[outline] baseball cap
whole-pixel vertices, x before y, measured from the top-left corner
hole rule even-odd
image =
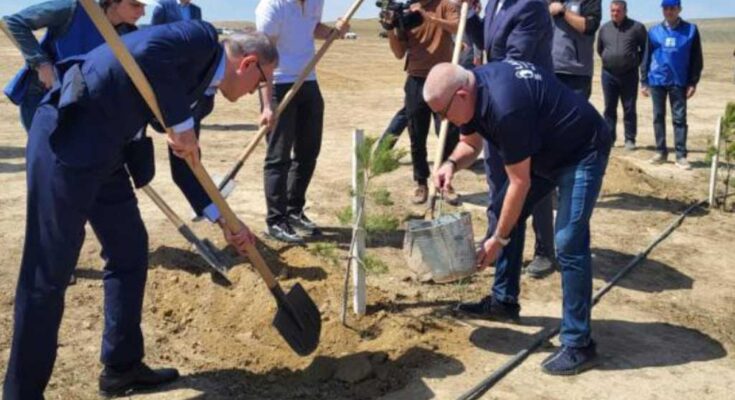
[[[668,7],[681,6],[681,1],[679,0],[662,0],[661,7]]]

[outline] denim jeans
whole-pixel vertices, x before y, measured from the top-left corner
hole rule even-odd
[[[496,263],[495,279],[492,289],[492,296],[499,301],[517,303],[520,292],[520,282],[521,262],[524,245],[522,225],[536,205],[540,201],[558,186],[559,196],[559,207],[556,220],[555,238],[558,262],[561,268],[563,299],[563,311],[560,340],[565,345],[573,347],[585,347],[590,341],[590,320],[592,281],[590,239],[590,220],[602,183],[609,155],[609,148],[595,151],[574,165],[562,169],[556,173],[554,179],[547,179],[533,174],[531,187],[527,196],[518,222],[510,235],[510,242],[502,251]],[[499,193],[498,200],[494,204],[498,216],[502,210],[502,204],[509,185],[507,182]]]
[[[396,112],[385,131],[397,138],[401,135],[406,128],[408,124],[408,120],[406,116],[405,106]]]
[[[484,140],[484,152],[485,156],[484,163],[487,183],[489,188],[487,214],[488,224],[485,239],[492,236],[497,226],[499,215],[495,213],[493,203],[498,201],[498,192],[508,180],[504,165],[498,151],[489,141]],[[553,259],[555,255],[553,215],[553,190],[536,205],[532,213],[533,218],[532,223],[535,235],[534,255]],[[526,224],[519,224],[519,228],[525,232]]]
[[[624,121],[624,135],[625,141],[635,143],[637,134],[637,114],[636,107],[639,79],[637,69],[618,75],[612,73],[603,69],[601,79],[605,105],[604,112],[605,119],[612,132],[614,142],[617,137],[616,132],[618,103],[622,102]]]
[[[653,119],[656,149],[660,154],[667,155],[668,151],[666,143],[666,98],[668,95],[671,106],[674,131],[675,149],[677,158],[687,158],[687,153],[686,144],[688,132],[687,117],[687,107],[686,88],[675,86],[651,86],[649,89],[653,104],[654,121]]]

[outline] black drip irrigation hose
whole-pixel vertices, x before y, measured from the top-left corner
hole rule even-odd
[[[532,353],[559,333],[560,327],[558,326],[550,330],[547,328],[540,331],[536,335],[538,338],[527,348],[520,351],[498,369],[474,387],[459,397],[458,400],[468,400],[477,399],[489,390],[509,373],[519,365]],[[701,201],[690,206],[678,217],[644,250],[638,254],[621,270],[614,276],[608,284],[599,290],[593,297],[592,302],[592,306],[596,305],[605,294],[621,279],[643,260],[647,258],[648,254],[660,243],[664,240],[677,228],[681,225],[683,221],[690,213],[696,209],[708,205],[707,201]]]

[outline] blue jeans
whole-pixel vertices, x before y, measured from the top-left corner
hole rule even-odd
[[[487,183],[489,188],[487,213],[488,223],[485,239],[491,237],[495,231],[499,216],[494,210],[493,203],[499,201],[498,196],[500,189],[504,186],[508,179],[502,159],[496,148],[489,141],[484,140],[484,152],[485,156],[484,163]],[[553,207],[553,190],[536,205],[532,213],[533,218],[532,223],[535,235],[534,255],[549,258],[554,258],[555,250],[554,242]],[[519,224],[519,228],[525,233],[521,236],[525,237],[526,224]]]
[[[651,86],[649,89],[653,104],[654,121],[653,119],[656,149],[660,154],[667,155],[668,151],[666,143],[666,98],[668,95],[672,111],[672,117],[674,129],[675,149],[677,158],[687,158],[687,152],[686,143],[688,134],[687,115],[687,107],[686,88],[674,86]]]
[[[532,176],[532,183],[518,222],[510,235],[510,242],[502,251],[496,263],[495,279],[492,289],[492,296],[502,302],[517,303],[520,292],[520,279],[522,255],[524,246],[524,222],[538,203],[557,187],[559,192],[559,205],[556,221],[555,237],[557,260],[561,268],[563,297],[563,313],[560,337],[562,344],[573,347],[585,347],[590,341],[590,318],[592,286],[590,235],[589,223],[602,183],[609,156],[609,148],[592,152],[576,164],[559,170],[553,179],[544,178],[536,175]],[[507,182],[500,191],[494,207],[499,216],[508,186]]]
[[[637,115],[636,106],[639,80],[637,69],[618,75],[613,74],[608,71],[603,69],[601,78],[605,104],[604,115],[605,119],[613,134],[613,140],[616,140],[617,111],[618,103],[622,102],[624,121],[624,135],[625,141],[635,143],[637,134]]]

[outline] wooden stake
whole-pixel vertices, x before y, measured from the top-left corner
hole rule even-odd
[[[364,178],[364,167],[361,161],[357,156],[358,149],[362,148],[364,141],[364,132],[360,129],[356,129],[353,134],[352,186],[354,195],[352,199],[352,211],[355,219],[354,222],[353,235],[356,235],[356,242],[350,257],[350,267],[353,279],[353,311],[359,316],[365,315],[366,311],[366,287],[365,272],[363,267],[364,263],[365,245],[365,232],[364,223],[365,219],[364,210],[365,185]]]
[[[719,165],[719,158],[721,138],[722,128],[722,119],[723,118],[719,117],[716,124],[715,131],[714,142],[714,146],[715,152],[712,158],[710,179],[709,186],[709,198],[708,196],[709,207],[712,208],[717,206],[716,201],[716,194],[717,172]]]

